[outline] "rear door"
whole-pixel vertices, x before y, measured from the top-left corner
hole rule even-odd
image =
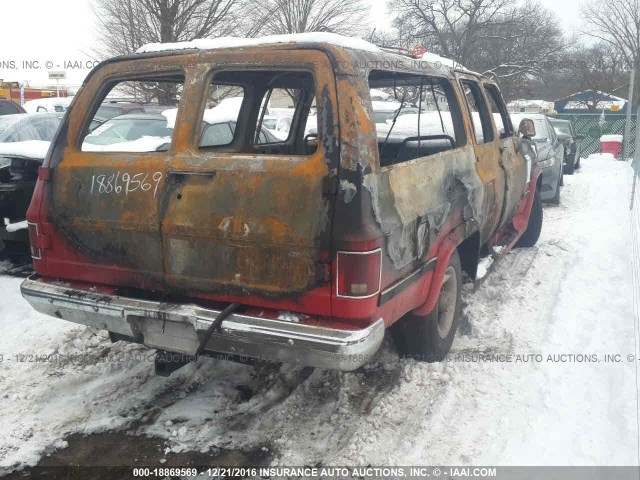
[[[481,232],[481,243],[487,241],[497,229],[499,224],[505,197],[506,179],[504,171],[496,160],[501,154],[500,138],[496,138],[490,112],[480,85],[476,78],[470,76],[460,75],[461,90],[465,98],[471,129],[470,133],[474,141],[479,175],[483,180],[485,191],[483,206],[483,217]]]
[[[238,54],[211,53],[193,71],[194,82],[205,87],[188,91],[187,103],[197,107],[186,109],[184,117],[178,119],[177,137],[183,141],[178,148],[183,152],[172,160],[167,179],[167,200],[162,221],[163,256],[165,260],[165,283],[173,290],[231,296],[257,295],[262,298],[291,298],[318,288],[330,289],[331,227],[335,189],[330,179],[337,176],[338,159],[337,106],[335,82],[328,58],[318,51],[262,52],[245,52],[240,59]],[[292,117],[290,131],[269,131],[260,121],[266,117]],[[316,112],[318,134],[308,135],[307,120]],[[330,308],[327,300],[321,308]]]
[[[484,87],[487,94],[488,103],[496,128],[500,144],[500,161],[506,177],[505,190],[505,199],[502,210],[500,224],[502,226],[511,221],[518,209],[530,175],[531,164],[526,161],[523,156],[516,152],[514,130],[501,94],[497,87],[492,84],[485,83]]]
[[[160,228],[164,189],[170,160],[174,154],[171,147],[173,127],[170,118],[160,115],[146,116],[121,122],[117,128],[108,121],[88,135],[88,128],[103,98],[110,92],[142,101],[178,106],[184,86],[184,72],[172,66],[163,67],[167,60],[146,64],[143,62],[119,62],[102,68],[92,77],[77,99],[57,143],[51,170],[45,189],[46,214],[57,230],[44,257],[48,275],[120,286],[162,289],[164,277]],[[155,130],[164,133],[160,136],[144,134]]]

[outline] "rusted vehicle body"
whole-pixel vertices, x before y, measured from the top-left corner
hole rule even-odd
[[[364,44],[345,45],[342,37],[324,35],[318,43],[303,36],[276,42],[142,53],[103,62],[88,78],[73,103],[41,172],[27,216],[36,275],[23,283],[22,294],[39,312],[110,331],[115,339],[140,342],[152,348],[184,355],[217,354],[351,370],[367,362],[380,346],[386,328],[392,327],[402,352],[424,358],[440,358],[450,348],[459,314],[461,270],[474,279],[481,250],[499,245],[511,248],[528,228],[531,210],[536,208],[538,169],[521,153],[523,142],[512,126],[496,84],[475,74],[417,61]],[[179,84],[164,91],[180,92],[172,139],[160,151],[83,151],[83,140],[93,113],[114,83],[141,80]],[[417,120],[417,133],[400,140],[377,130],[369,94],[370,88],[434,93],[435,105],[447,101],[449,112],[432,114],[445,133],[434,135]],[[223,89],[243,92],[234,132],[227,143],[208,143],[200,136],[211,92]],[[256,137],[272,88],[298,93],[289,138],[279,143],[261,143]],[[317,109],[317,134],[303,136],[311,106]],[[501,135],[492,122],[491,107],[504,118],[506,132]],[[442,326],[438,341],[429,340],[434,328]]]

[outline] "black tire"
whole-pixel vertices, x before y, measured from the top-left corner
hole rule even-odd
[[[575,167],[574,160],[575,162],[575,158],[571,158],[568,162],[566,166],[563,167],[563,173],[569,175],[573,175]]]
[[[527,228],[515,245],[518,248],[527,248],[532,247],[537,243],[542,229],[543,219],[543,209],[541,197],[537,189],[534,195],[533,205]]]
[[[556,190],[556,193],[554,197],[549,202],[555,205],[559,205],[560,203],[560,187],[564,184],[563,180],[563,176],[562,171],[560,177]]]
[[[462,275],[460,259],[458,253],[454,251],[449,261],[437,303],[433,311],[425,316],[418,316],[408,313],[394,324],[390,329],[399,353],[403,356],[426,362],[435,362],[442,361],[450,349],[460,320]]]

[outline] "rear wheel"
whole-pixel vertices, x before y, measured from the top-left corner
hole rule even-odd
[[[550,201],[550,203],[557,205],[559,205],[560,201],[560,187],[564,184],[563,179],[563,175],[562,171],[561,171],[559,180],[557,186],[555,195]]]
[[[454,251],[449,261],[440,290],[438,300],[434,309],[431,313],[425,316],[419,316],[408,313],[390,328],[400,354],[422,361],[432,362],[441,361],[450,350],[459,322],[461,306],[461,281],[462,277],[460,259],[458,253]]]
[[[534,196],[533,204],[527,228],[523,234],[517,242],[515,246],[521,248],[533,247],[537,242],[541,232],[543,221],[543,209],[541,197],[537,189],[536,190]]]
[[[563,172],[569,175],[573,175],[575,167],[574,160],[575,159],[569,159],[569,160],[566,166],[564,167]]]

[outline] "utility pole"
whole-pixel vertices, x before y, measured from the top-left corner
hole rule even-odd
[[[637,110],[636,123],[636,138],[634,159],[632,161],[632,167],[634,172],[634,176],[632,186],[631,201],[630,206],[630,210],[633,210],[637,186],[638,182],[638,178],[640,175],[640,105]]]
[[[625,162],[628,158],[629,151],[629,147],[631,142],[631,125],[633,102],[634,87],[634,83],[635,79],[637,62],[634,61],[631,70],[629,91],[627,105],[627,109],[625,127],[624,141],[623,150],[623,159]]]

